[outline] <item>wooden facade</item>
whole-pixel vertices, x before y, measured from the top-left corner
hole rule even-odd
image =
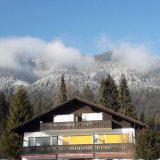
[[[107,120],[109,121],[87,121],[71,122],[62,122],[56,123],[52,122],[48,123],[40,123],[40,131],[51,130],[66,130],[71,129],[69,130],[80,129],[86,129],[101,128],[112,128],[112,125],[111,120]]]
[[[39,146],[25,147],[22,149],[22,153],[23,155],[34,154],[51,154],[68,153],[83,153],[81,152],[89,153],[106,152],[119,152],[124,153],[129,149],[134,149],[134,145],[129,143],[125,143],[127,144],[97,144],[73,145],[69,145],[45,146]]]

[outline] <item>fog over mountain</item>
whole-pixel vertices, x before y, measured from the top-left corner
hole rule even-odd
[[[0,89],[4,91],[8,94],[13,93],[20,85],[24,85],[28,90],[33,102],[39,95],[48,101],[51,101],[56,93],[60,78],[63,73],[65,75],[66,83],[71,86],[73,86],[77,89],[81,91],[85,85],[89,84],[96,94],[98,89],[100,80],[108,74],[112,75],[118,85],[121,74],[125,74],[128,81],[129,86],[132,92],[146,90],[156,90],[156,91],[160,89],[160,57],[154,53],[152,51],[148,45],[140,44],[141,45],[136,45],[129,43],[124,42],[113,45],[109,44],[114,48],[110,48],[110,51],[97,55],[93,56],[87,55],[79,50],[75,48],[66,45],[59,39],[55,39],[52,41],[48,42],[38,38],[30,37],[11,37],[7,38],[0,38]],[[104,41],[101,46],[105,45]]]
[[[94,56],[89,56],[77,49],[72,47],[67,46],[59,39],[55,39],[49,42],[43,40],[39,38],[29,37],[12,37],[8,38],[0,38],[0,54],[1,58],[0,61],[0,66],[2,67],[15,69],[30,70],[31,64],[24,62],[23,58],[28,58],[36,59],[41,58],[46,64],[51,66],[60,65],[73,66],[79,69],[83,69],[89,66],[94,64]],[[111,52],[112,52],[110,60],[120,62],[131,68],[136,70],[145,71],[150,69],[160,67],[156,64],[159,63],[160,57],[152,52],[150,48],[146,45],[142,44],[138,45],[131,44],[129,43],[123,42],[116,45],[112,46]],[[105,43],[100,41],[101,45],[105,45]],[[111,43],[112,42],[107,41],[106,43]]]
[[[13,37],[9,38],[1,38],[0,41],[0,55],[1,57],[0,62],[0,66],[3,67],[15,69],[30,70],[31,64],[24,63],[24,58],[29,58],[36,59],[41,57],[47,64],[51,66],[56,64],[61,65],[75,66],[75,67],[79,68],[83,68],[90,65],[94,62],[94,58],[88,55],[82,56],[82,54],[78,49],[66,46],[63,43],[60,39],[56,39],[50,42],[47,42],[43,40],[38,38],[26,37]]]

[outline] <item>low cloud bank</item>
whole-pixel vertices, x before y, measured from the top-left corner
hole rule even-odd
[[[149,47],[148,47],[144,45],[135,45],[127,43],[123,43],[118,46],[114,48],[113,49],[113,60],[118,61],[124,64],[130,68],[133,69],[140,71],[147,71],[151,69],[155,69],[159,67],[158,64],[159,61],[160,63],[160,57],[155,54],[153,54]]]
[[[85,55],[79,50],[75,48],[66,46],[60,39],[56,39],[52,41],[48,42],[38,38],[30,37],[10,37],[8,38],[0,38],[0,67],[4,67],[8,68],[19,69],[30,72],[31,67],[31,63],[27,63],[26,60],[30,58],[37,58],[41,57],[44,62],[50,66],[61,65],[73,66],[80,70],[90,66],[94,64],[94,58],[91,56]],[[126,65],[130,68],[140,71],[147,71],[151,69],[159,68],[160,57],[152,52],[149,46],[145,44],[135,45],[131,43],[121,42],[114,43],[107,38],[103,35],[101,38],[97,39],[97,46],[102,50],[106,51],[107,49],[112,51],[112,60],[120,62]]]
[[[0,38],[0,66],[3,67],[19,69],[23,69],[23,70],[30,67],[28,63],[24,65],[24,59],[32,57],[32,58],[36,58],[41,57],[47,64],[52,65],[58,64],[59,65],[71,65],[76,67],[79,69],[86,67],[94,63],[94,58],[86,55],[83,56],[81,52],[77,49],[72,47],[65,46],[63,42],[61,40],[57,39],[50,42],[47,42],[43,40],[38,38],[28,37],[11,37],[9,38]]]
[[[44,51],[45,43],[41,40],[36,38],[26,37],[22,37],[16,38],[18,37],[13,37],[11,38],[1,38],[0,41],[0,66],[2,67],[13,68],[20,69],[22,66],[23,65],[19,62],[22,60],[23,62],[24,57],[36,56]]]
[[[96,41],[96,43],[97,49],[101,51],[102,52],[106,52],[106,50],[108,50],[112,51],[112,57],[111,57],[113,61],[117,61],[124,64],[128,67],[135,70],[140,71],[147,71],[151,69],[153,69],[160,68],[160,56],[156,54],[153,52],[148,44],[142,44],[134,45],[136,44],[121,41],[119,42],[114,42],[109,39],[106,35],[101,35]]]
[[[45,50],[45,54],[43,54],[44,59],[51,65],[54,63],[57,64],[71,65],[77,67],[79,69],[81,69],[89,66],[94,63],[94,58],[90,56],[86,55],[83,55],[78,49],[70,47],[66,47],[61,40],[55,40],[47,44],[46,45]]]

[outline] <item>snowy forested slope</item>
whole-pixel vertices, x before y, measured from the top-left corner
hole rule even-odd
[[[127,81],[128,79],[128,84],[133,94],[133,99],[137,106],[141,107],[145,102],[139,100],[144,94],[145,96],[147,91],[147,93],[151,92],[151,95],[155,91],[159,94],[160,84],[160,69],[157,67],[156,69],[152,69],[145,71],[139,71],[132,69],[125,65],[117,61],[112,61],[108,55],[105,59],[104,56],[99,56],[95,58],[95,62],[90,66],[82,69],[75,68],[74,66],[62,66],[54,65],[50,66],[45,62],[41,59],[31,59],[23,60],[25,65],[29,66],[26,71],[26,67],[20,69],[14,70],[12,69],[0,68],[0,89],[4,91],[8,94],[10,94],[15,91],[18,86],[23,85],[28,89],[32,102],[38,97],[42,97],[48,101],[52,101],[56,93],[57,87],[59,83],[61,75],[64,74],[67,85],[71,88],[74,87],[75,90],[81,91],[85,85],[89,84],[95,93],[97,92],[99,85],[100,80],[108,74],[112,75],[118,85],[121,74],[125,74]],[[156,110],[160,110],[157,106],[156,106]],[[141,109],[139,110],[143,111],[142,107]]]

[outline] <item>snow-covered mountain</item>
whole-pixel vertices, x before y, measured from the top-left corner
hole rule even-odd
[[[132,69],[118,61],[113,61],[111,57],[111,52],[101,55],[95,56],[95,62],[91,65],[83,69],[79,69],[73,66],[55,65],[50,66],[40,58],[34,59],[23,58],[22,68],[18,69],[0,68],[0,89],[4,91],[9,94],[15,91],[20,85],[24,85],[28,90],[30,94],[33,99],[40,95],[44,98],[47,96],[47,99],[52,99],[55,94],[56,94],[57,88],[59,84],[61,75],[64,74],[67,85],[74,86],[77,90],[82,90],[85,85],[89,84],[94,91],[96,92],[99,86],[100,80],[108,74],[112,75],[118,85],[121,74],[125,74],[127,81],[128,79],[128,84],[131,90],[131,91],[151,89],[160,89],[160,68],[156,67],[156,68],[145,71],[139,71]]]
[[[39,58],[30,60],[30,61],[23,59],[24,66],[28,66],[29,70],[26,70],[26,67],[15,70],[15,69],[4,68],[0,68],[0,89],[5,91],[5,92],[9,93],[15,90],[18,86],[23,85],[28,88],[30,92],[42,91],[42,92],[51,90],[56,91],[56,87],[58,86],[61,75],[64,74],[65,76],[65,80],[78,88],[76,89],[82,90],[85,85],[88,84],[96,91],[99,85],[100,80],[108,74],[111,74],[117,83],[118,83],[121,75],[124,73],[128,81],[128,85],[130,86],[131,90],[137,89],[152,88],[160,88],[160,68],[152,69],[148,71],[139,71],[132,69],[121,63],[116,61],[116,62],[112,61],[110,52],[101,55],[95,56],[95,62],[87,68],[79,69],[72,66],[56,65],[48,66],[44,61]]]

